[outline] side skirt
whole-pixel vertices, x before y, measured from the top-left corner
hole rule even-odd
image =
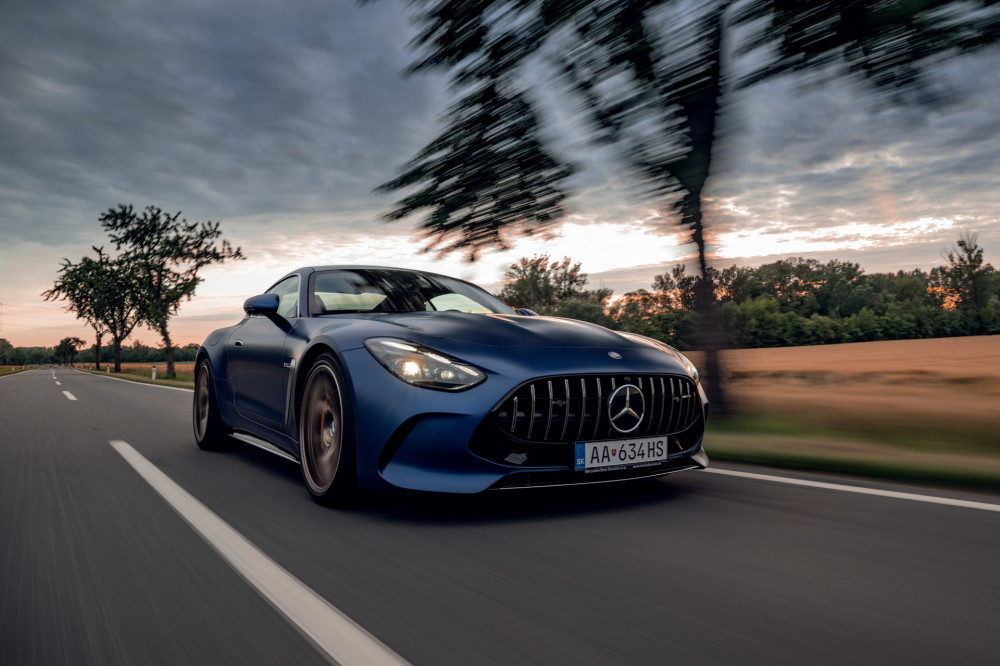
[[[297,464],[301,464],[299,460],[283,449],[265,440],[245,431],[237,430],[229,434],[230,436],[245,443],[291,461]]]

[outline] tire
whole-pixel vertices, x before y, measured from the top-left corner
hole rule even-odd
[[[343,389],[346,385],[343,375],[332,355],[324,354],[317,359],[309,372],[302,395],[299,423],[299,441],[302,476],[307,489],[316,502],[325,506],[347,506],[356,497],[357,479],[355,448],[350,397]]]
[[[215,394],[213,377],[210,362],[206,359],[199,364],[195,379],[195,390],[193,404],[193,425],[195,440],[200,449],[210,451],[233,450],[237,448],[232,439],[228,437],[220,419],[217,401]]]

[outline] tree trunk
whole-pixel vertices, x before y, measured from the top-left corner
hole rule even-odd
[[[95,327],[95,334],[96,338],[95,345],[95,352],[96,370],[100,371],[101,367],[100,365],[101,359],[101,343],[103,336],[102,332]]]
[[[160,333],[164,343],[166,356],[166,363],[167,365],[165,377],[172,379],[176,377],[174,363],[175,355],[171,340],[168,331],[166,323],[166,319],[164,319],[160,326]]]
[[[121,348],[122,340],[117,337],[113,338],[114,358],[114,373],[121,373]]]
[[[719,351],[723,348],[724,336],[721,313],[716,305],[714,285],[707,261],[703,221],[702,198],[705,185],[710,175],[720,98],[723,93],[721,65],[722,51],[723,15],[729,4],[725,4],[706,18],[705,31],[707,38],[704,46],[706,57],[710,60],[706,80],[688,95],[683,104],[691,142],[690,154],[676,175],[687,193],[680,204],[683,220],[693,230],[692,239],[697,245],[701,278],[698,309],[702,315],[699,346],[704,352],[703,375],[713,415],[725,416],[730,413],[724,385],[725,377]]]

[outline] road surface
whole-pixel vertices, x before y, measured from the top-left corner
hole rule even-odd
[[[234,453],[198,451],[190,431],[191,393],[60,369],[46,369],[0,378],[0,664],[322,664],[332,660],[424,664],[660,664],[996,663],[1000,642],[1000,496],[949,493],[718,465],[719,469],[829,482],[839,486],[796,485],[755,477],[692,471],[638,484],[495,493],[472,497],[371,495],[349,512],[320,508],[308,498],[295,464],[249,447]],[[192,507],[219,521],[197,529],[138,471],[143,462]],[[270,569],[240,569],[241,548],[251,548]],[[309,631],[310,620],[336,644],[331,653]],[[891,492],[958,500],[951,504],[933,503]],[[213,540],[229,533],[236,556]],[[285,601],[268,596],[268,584],[291,597]],[[851,493],[838,485],[874,490],[882,494]],[[306,596],[333,614],[315,613]],[[270,571],[297,578],[296,587]]]

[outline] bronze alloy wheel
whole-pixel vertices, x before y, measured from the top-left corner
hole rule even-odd
[[[214,393],[214,387],[211,366],[209,360],[203,360],[198,366],[195,383],[195,390],[193,402],[193,427],[196,442],[200,449],[212,451],[234,450],[239,448],[239,443],[227,435],[220,419],[217,402]]]
[[[353,489],[356,475],[353,469],[353,443],[346,418],[347,411],[347,398],[341,389],[343,380],[331,357],[324,355],[314,365],[307,380],[301,404],[300,433],[300,450],[303,477],[314,499],[326,505],[344,504]]]
[[[199,367],[195,388],[194,403],[194,426],[196,439],[200,442],[204,440],[209,424],[211,405],[210,371],[207,362]]]

